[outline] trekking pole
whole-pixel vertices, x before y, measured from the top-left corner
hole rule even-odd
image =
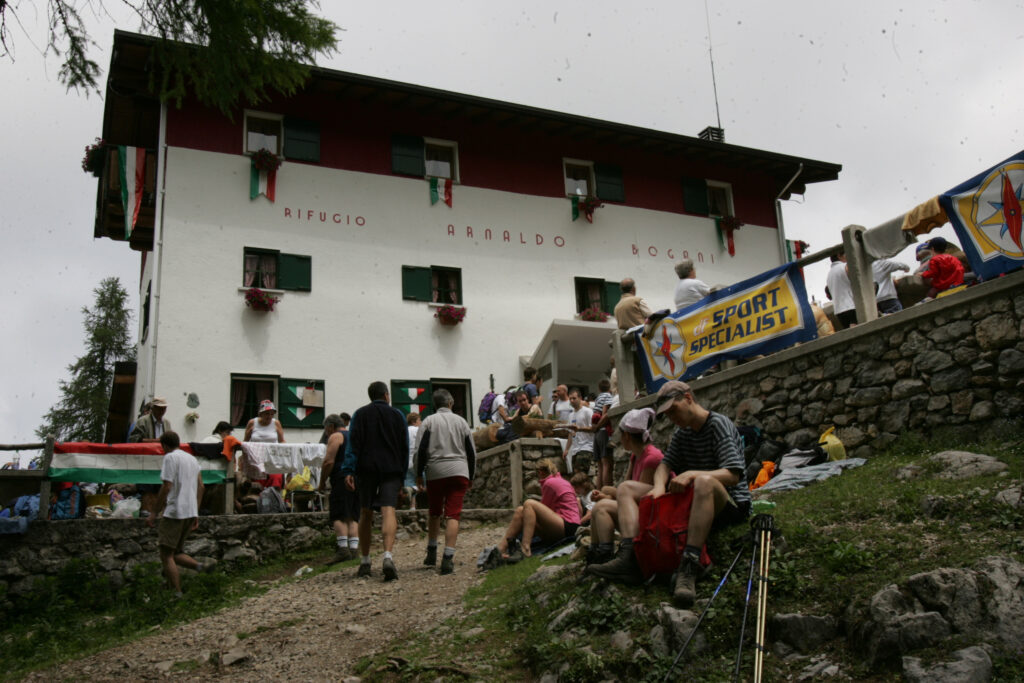
[[[752,523],[761,531],[760,556],[760,570],[758,580],[758,612],[755,647],[754,683],[761,683],[762,677],[765,649],[765,631],[767,603],[768,575],[770,560],[770,552],[771,538],[774,527],[774,518],[770,515],[758,515]]]
[[[718,594],[741,557],[746,548],[742,546],[734,559],[726,571],[711,597],[701,613],[691,632],[676,656],[663,681],[667,682],[670,679],[672,672],[691,642],[704,618]]]
[[[740,673],[745,632],[745,627],[748,615],[752,590],[755,563],[758,557],[758,549],[752,519],[750,534],[750,539],[753,545],[745,597],[743,613],[733,679],[734,683],[738,682]]]

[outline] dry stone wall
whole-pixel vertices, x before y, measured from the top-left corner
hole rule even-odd
[[[700,404],[728,415],[738,423],[761,427],[767,435],[800,447],[816,440],[825,429],[834,425],[849,454],[864,458],[887,447],[904,431],[930,434],[937,428],[956,427],[976,432],[1008,422],[1019,423],[1024,412],[1024,272],[1018,272],[964,291],[692,382]],[[672,427],[661,419],[654,438],[659,447],[666,448]],[[651,403],[649,397],[619,410]]]
[[[536,475],[536,462],[544,458],[553,458],[561,464],[562,447],[559,441],[552,439],[523,438],[512,442],[478,453],[473,485],[467,495],[465,501],[465,508],[513,508],[521,504],[525,496],[540,495],[540,488]],[[521,470],[521,476],[516,475]]]

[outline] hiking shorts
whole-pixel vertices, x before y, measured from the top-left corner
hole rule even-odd
[[[330,522],[339,521],[358,521],[360,513],[360,501],[358,491],[350,491],[342,482],[339,487],[332,482],[332,486],[329,497],[329,518]]]
[[[195,518],[181,519],[177,519],[165,517],[161,517],[159,521],[158,530],[158,543],[161,548],[165,548],[171,550],[174,554],[182,553],[185,542],[192,528]]]
[[[357,489],[359,496],[360,507],[364,509],[378,509],[382,507],[397,507],[398,495],[403,483],[403,476],[397,473],[380,475],[376,474],[361,474],[357,476]]]
[[[470,485],[468,478],[460,476],[455,476],[426,481],[426,485],[430,516],[437,517],[443,516],[450,519],[460,520],[464,497]]]

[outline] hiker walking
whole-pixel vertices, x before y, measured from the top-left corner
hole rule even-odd
[[[358,530],[361,561],[356,577],[371,577],[370,553],[372,539],[373,509],[379,507],[382,519],[381,529],[384,548],[382,569],[385,582],[399,578],[392,556],[397,530],[396,504],[408,465],[407,422],[401,411],[391,406],[389,392],[386,383],[375,381],[368,386],[368,396],[372,402],[355,411],[349,433],[351,456],[347,453],[342,468],[346,486],[355,491],[357,478],[360,501],[360,514]]]
[[[450,410],[455,400],[446,389],[437,389],[432,396],[434,412],[423,421],[418,434],[416,450],[416,483],[418,488],[426,488],[429,506],[427,554],[423,564],[427,566],[435,566],[437,561],[437,546],[442,514],[445,518],[445,545],[439,574],[451,574],[454,570],[454,557],[464,496],[474,478],[476,457],[471,430],[466,420]]]

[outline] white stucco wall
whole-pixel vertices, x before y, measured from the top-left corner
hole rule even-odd
[[[676,278],[671,265],[686,253],[697,262],[698,276],[710,284],[729,284],[779,264],[776,230],[748,225],[736,233],[737,257],[731,258],[719,246],[711,219],[607,205],[596,212],[594,223],[571,221],[569,201],[454,186],[454,206],[430,205],[427,181],[393,176],[370,175],[286,162],[278,172],[276,203],[249,199],[249,161],[244,157],[173,148],[168,151],[156,383],[144,392],[168,396],[168,416],[188,439],[207,435],[218,420],[228,419],[232,372],[325,380],[326,412],[352,411],[366,402],[365,387],[374,380],[448,378],[472,380],[474,411],[493,373],[499,389],[518,380],[520,356],[532,354],[552,319],[575,315],[574,276],[616,280],[630,275],[653,309],[671,307]],[[256,313],[246,308],[241,289],[244,247],[259,247],[312,256],[312,292],[286,292],[274,313]],[[441,327],[427,303],[402,301],[401,265],[461,267],[466,320],[458,327]],[[200,420],[195,426],[183,425],[186,394],[198,393]],[[295,430],[288,440],[317,439],[319,432]],[[145,345],[140,356],[139,382],[148,377]]]

